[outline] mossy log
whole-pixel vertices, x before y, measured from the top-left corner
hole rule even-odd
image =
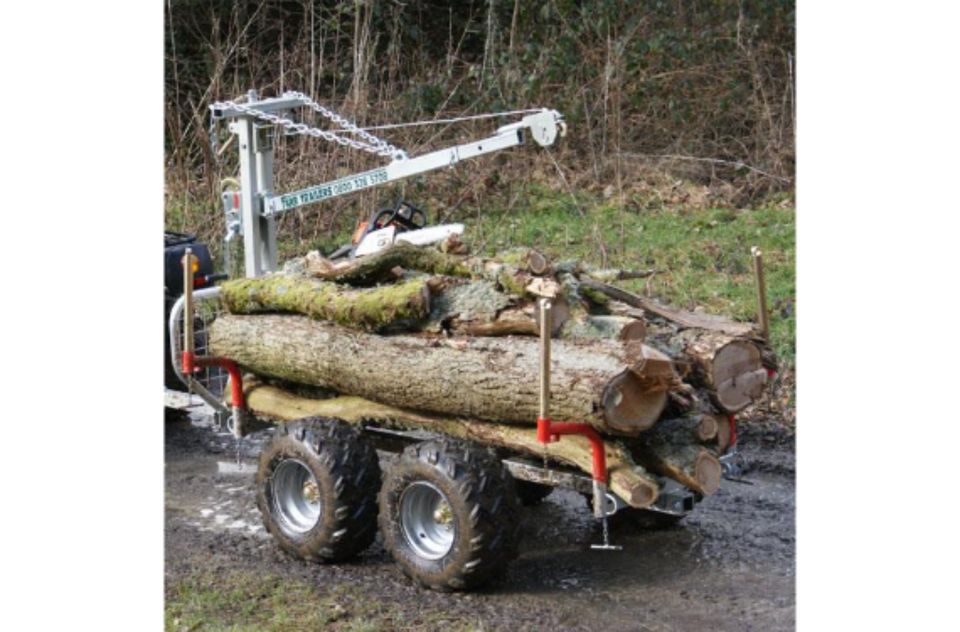
[[[695,437],[686,432],[678,432],[672,422],[662,422],[635,443],[634,457],[648,469],[661,475],[673,479],[690,489],[705,495],[710,495],[719,489],[722,472],[722,467],[716,454],[699,443]]]
[[[539,412],[539,343],[535,338],[515,336],[500,338],[462,337],[442,339],[403,335],[381,336],[362,333],[299,316],[263,315],[223,315],[209,328],[212,353],[232,359],[256,374],[322,387],[400,407],[501,422],[534,424]],[[552,347],[552,413],[556,419],[585,422],[608,434],[636,435],[656,423],[667,401],[667,391],[678,386],[679,380],[668,357],[642,344],[603,340],[557,342]]]
[[[430,293],[426,279],[421,278],[390,285],[366,289],[355,289],[332,283],[304,277],[281,275],[271,275],[258,278],[230,280],[221,285],[221,298],[228,312],[245,314],[275,312],[296,313],[354,328],[377,332],[388,327],[412,326],[425,319],[430,312]]]
[[[535,429],[502,424],[422,413],[374,402],[360,397],[342,396],[326,399],[308,398],[278,387],[249,381],[244,385],[247,406],[257,415],[280,421],[288,421],[314,415],[339,418],[351,423],[372,422],[382,426],[404,429],[420,429],[509,449],[539,458],[548,455],[550,460],[576,467],[589,475],[592,471],[592,454],[589,442],[581,436],[567,436],[547,447],[537,441]],[[633,507],[641,508],[648,507],[656,500],[659,488],[655,480],[640,466],[635,463],[627,450],[616,441],[606,440],[605,444],[610,489]]]

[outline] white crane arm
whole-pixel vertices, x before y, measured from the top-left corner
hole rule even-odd
[[[527,129],[539,145],[547,146],[553,143],[557,135],[565,132],[561,115],[554,110],[545,110],[525,116],[521,121],[499,128],[495,134],[487,138],[432,152],[411,158],[397,159],[383,167],[348,176],[290,193],[278,195],[269,194],[265,197],[263,214],[270,218],[292,209],[441,168],[451,166],[461,161],[522,144]]]

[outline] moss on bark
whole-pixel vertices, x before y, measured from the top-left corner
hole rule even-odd
[[[396,284],[366,289],[351,289],[332,283],[304,277],[272,275],[259,278],[230,280],[221,286],[221,297],[229,312],[243,314],[285,312],[302,314],[318,320],[325,320],[347,327],[371,331],[377,331],[402,324],[414,324],[426,318],[430,310],[429,292],[426,278],[419,278]]]

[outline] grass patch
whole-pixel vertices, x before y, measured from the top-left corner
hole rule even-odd
[[[442,629],[452,632],[482,631],[486,627],[478,620],[447,612],[442,608],[418,608],[415,614],[387,600],[370,599],[349,583],[317,586],[299,579],[261,572],[237,570],[217,573],[199,570],[167,584],[165,606],[165,629],[170,632],[261,632],[299,630],[326,630],[340,632],[380,632],[402,630]]]
[[[575,207],[567,194],[535,188],[525,209],[508,213],[495,209],[468,220],[468,240],[488,254],[516,245],[529,245],[556,259],[579,259],[598,266],[629,268],[655,268],[660,272],[650,279],[619,283],[623,287],[656,298],[671,305],[690,310],[701,306],[705,311],[742,320],[755,320],[757,306],[750,248],[756,245],[763,251],[773,347],[784,364],[793,365],[795,354],[795,214],[792,208],[769,207],[747,210],[720,209],[690,210],[643,208],[639,199],[625,199],[624,209],[601,199],[580,196]]]
[[[336,630],[344,632],[374,632],[390,628],[360,613],[351,612],[336,595],[324,595],[311,586],[297,580],[275,576],[238,572],[224,574],[198,573],[183,578],[168,586],[165,607],[165,629],[169,631],[199,630],[240,632],[302,630]]]

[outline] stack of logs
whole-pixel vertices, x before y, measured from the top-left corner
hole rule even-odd
[[[333,416],[352,422],[431,430],[554,460],[590,471],[590,450],[585,438],[571,436],[548,446],[538,443],[533,427],[538,415],[538,298],[549,297],[553,301],[552,389],[551,416],[556,420],[587,422],[605,436],[611,489],[634,507],[650,506],[660,490],[656,475],[672,478],[703,496],[718,489],[721,471],[718,457],[730,442],[729,416],[745,408],[761,393],[774,360],[753,326],[713,316],[675,310],[617,287],[611,282],[650,275],[652,271],[597,270],[576,262],[550,262],[536,250],[520,249],[490,259],[463,254],[463,245],[453,239],[435,248],[401,243],[364,258],[334,263],[314,253],[287,263],[282,273],[223,283],[221,297],[228,312],[210,327],[211,351],[234,360],[255,376],[246,384],[248,406],[259,415],[284,421],[309,415]]]

